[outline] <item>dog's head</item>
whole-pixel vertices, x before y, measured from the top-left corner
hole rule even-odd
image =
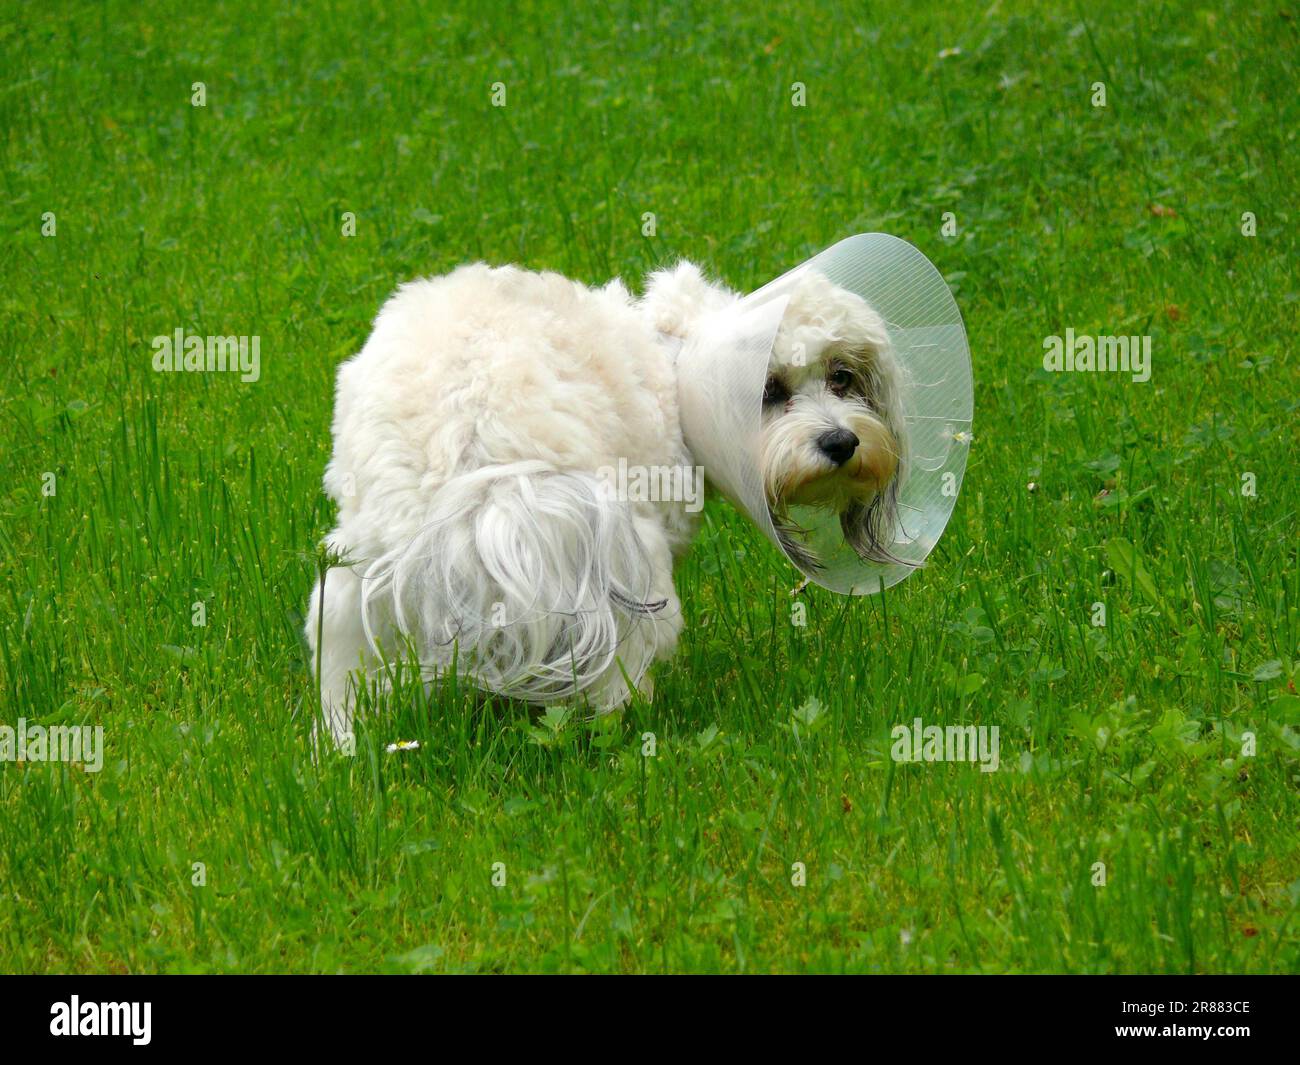
[[[889,550],[896,524],[897,494],[906,453],[901,401],[902,377],[884,321],[865,301],[813,272],[799,282],[791,296],[773,349],[763,397],[760,461],[770,515],[787,553],[806,568],[816,568],[820,561],[798,540],[801,531],[788,515],[792,504],[826,508],[838,514],[845,540],[866,562],[898,563]]]

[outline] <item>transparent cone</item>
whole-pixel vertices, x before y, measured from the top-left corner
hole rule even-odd
[[[920,251],[907,242],[885,234],[862,234],[843,240],[706,321],[678,354],[678,386],[684,436],[708,481],[741,509],[805,575],[821,586],[844,594],[871,594],[898,583],[920,567],[936,545],[955,507],[966,465],[973,416],[973,385],[969,350],[959,310],[939,272]],[[763,394],[773,350],[793,293],[808,273],[819,273],[833,284],[861,298],[884,319],[893,356],[901,370],[899,378],[904,444],[894,487],[898,494],[891,534],[884,537],[892,562],[866,561],[846,542],[839,516],[832,508],[791,505],[785,523],[798,529],[796,552],[785,549],[770,512],[759,459],[763,420]]]

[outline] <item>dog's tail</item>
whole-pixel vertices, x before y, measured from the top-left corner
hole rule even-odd
[[[529,461],[483,468],[450,480],[435,494],[426,524],[407,546],[364,566],[362,604],[367,639],[377,654],[400,652],[402,643],[411,644],[427,677],[454,668],[484,689],[541,704],[583,693],[597,710],[608,709],[627,699],[627,683],[638,684],[654,658],[670,652],[680,628],[680,608],[671,585],[671,557],[666,539],[654,523],[639,517],[598,476],[559,471],[543,462]]]

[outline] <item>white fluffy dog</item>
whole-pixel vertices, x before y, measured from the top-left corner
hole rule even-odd
[[[338,743],[350,734],[359,691],[402,661],[414,663],[428,682],[453,669],[482,690],[534,702],[581,701],[597,712],[621,706],[634,686],[650,695],[650,663],[672,654],[682,623],[672,564],[692,539],[695,517],[683,502],[620,499],[599,471],[619,467],[692,471],[695,464],[679,421],[674,351],[706,317],[740,299],[685,263],[651,275],[644,298],[636,301],[619,280],[595,290],[557,275],[476,264],[402,286],[381,310],[363,350],[340,367],[326,490],[339,506],[338,522],[326,545],[343,559],[312,591],[306,633],[318,671],[324,723]],[[790,555],[815,567],[785,509],[793,503],[829,507],[839,514],[847,542],[866,559],[887,561],[903,447],[899,372],[882,319],[861,299],[812,274],[794,290],[774,346],[763,402],[759,462],[774,523]]]

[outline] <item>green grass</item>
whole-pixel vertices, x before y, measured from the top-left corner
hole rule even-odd
[[[1293,4],[789,4],[781,17],[755,4],[526,3],[512,16],[465,3],[355,9],[343,2],[269,16],[251,4],[114,3],[6,6],[0,30],[4,222],[0,387],[0,723],[103,724],[108,755],[100,774],[63,764],[0,763],[0,969],[7,971],[1293,971],[1300,968],[1300,700],[1294,689],[1300,603],[1297,546],[1297,13]],[[873,229],[912,239],[950,279],[967,320],[977,382],[975,438],[962,499],[930,567],[882,597],[850,600],[809,588],[807,627],[792,625],[794,572],[734,513],[715,503],[678,579],[689,627],[654,699],[605,728],[474,707],[464,691],[397,692],[348,758],[310,759],[311,690],[299,626],[331,507],[321,493],[334,374],[396,282],[478,258],[559,270],[595,283],[689,256],[741,289],[756,286],[842,236]],[[891,761],[890,727],[914,719],[1000,726],[1003,770]],[[150,338],[175,331],[261,336],[262,379],[152,372]],[[1153,380],[1043,372],[1043,338],[1064,332],[1153,336]],[[396,739],[419,739],[419,751],[385,754]]]

